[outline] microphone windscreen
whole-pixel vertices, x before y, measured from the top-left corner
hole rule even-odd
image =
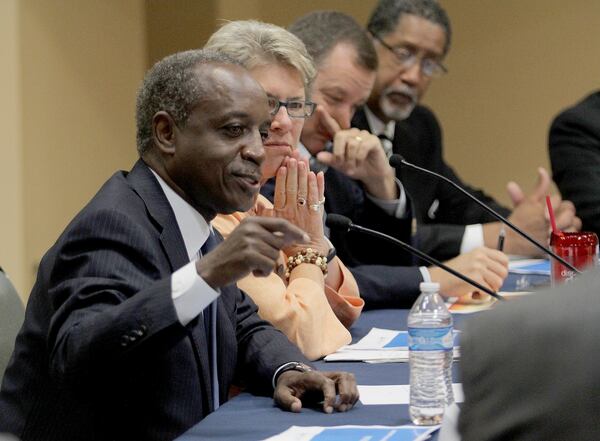
[[[394,168],[397,168],[401,166],[404,159],[402,155],[398,154],[392,154],[389,160],[389,164]]]
[[[333,214],[328,214],[325,223],[328,228],[338,230],[343,230],[348,231],[352,225],[352,221],[349,218],[342,215],[331,213]]]

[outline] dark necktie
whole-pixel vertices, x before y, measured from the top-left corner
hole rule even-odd
[[[203,320],[207,338],[210,367],[213,404],[213,411],[219,408],[219,387],[217,365],[217,318],[217,300],[215,300],[205,308],[203,312]],[[220,243],[212,229],[200,252],[203,257]]]
[[[382,146],[385,152],[388,159],[390,158],[393,153],[393,143],[391,139],[384,133],[382,133],[378,135],[378,137],[381,141]]]
[[[310,170],[314,172],[315,173],[317,173],[321,171],[324,173],[328,170],[328,166],[322,163],[317,160],[316,156],[315,156],[311,154],[309,158],[309,164]],[[327,141],[325,145],[324,151],[331,152],[333,149],[333,144],[331,141]]]

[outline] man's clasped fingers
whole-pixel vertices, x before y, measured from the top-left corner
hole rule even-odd
[[[354,375],[347,372],[322,372],[322,374],[332,380],[335,385],[337,394],[337,400],[335,400],[333,405],[336,410],[340,412],[343,412],[351,409],[359,399],[359,394]]]
[[[325,413],[332,413],[334,409],[338,411],[343,412],[351,409],[358,399],[359,395],[354,376],[350,373],[340,372],[319,372],[315,371],[309,372],[288,371],[281,374],[275,391],[274,398],[277,404],[284,409],[299,412],[303,404],[311,406],[319,405]]]

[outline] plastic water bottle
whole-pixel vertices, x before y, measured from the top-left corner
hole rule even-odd
[[[410,383],[410,397],[409,412],[412,422],[417,425],[432,425],[441,424],[445,408],[454,402],[451,370],[453,355],[453,322],[452,317],[440,295],[438,283],[420,283],[421,294],[414,304],[408,316]]]

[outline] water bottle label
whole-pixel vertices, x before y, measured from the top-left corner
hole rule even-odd
[[[453,349],[453,339],[452,326],[447,327],[437,328],[408,328],[408,346],[411,351],[422,351],[443,350],[448,351]]]

